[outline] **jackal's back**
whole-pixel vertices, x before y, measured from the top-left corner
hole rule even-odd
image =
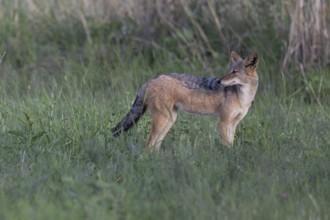
[[[223,86],[221,86],[219,78],[212,78],[200,77],[192,75],[184,74],[173,73],[169,74],[166,74],[166,75],[175,79],[182,85],[187,88],[195,90],[199,90],[206,93],[210,93],[217,92],[221,89],[223,89]]]
[[[151,80],[147,83],[145,99],[148,109],[160,111],[160,112],[182,110],[194,113],[207,114],[214,114],[217,110],[223,98],[224,87],[220,83],[220,78],[207,78],[184,74],[170,73],[172,74],[163,74]]]

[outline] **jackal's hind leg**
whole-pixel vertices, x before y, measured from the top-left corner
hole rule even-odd
[[[152,112],[152,125],[150,134],[147,142],[146,145],[148,148],[155,147],[156,150],[159,151],[161,143],[163,139],[170,129],[174,123],[177,117],[177,113],[174,111],[165,113],[159,112],[155,111],[157,112]]]

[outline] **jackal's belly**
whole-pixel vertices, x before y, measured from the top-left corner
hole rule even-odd
[[[195,89],[181,88],[179,86],[177,90],[176,88],[174,92],[176,99],[174,105],[174,107],[178,110],[186,111],[191,113],[204,114],[214,114],[219,111],[218,110],[221,103],[222,97],[221,93],[217,93],[209,94],[203,92],[203,91]]]
[[[203,114],[216,114],[218,111],[220,103],[216,103],[204,100],[192,100],[188,98],[186,100],[182,101],[181,100],[176,102],[174,107],[178,110],[185,111],[190,113]]]

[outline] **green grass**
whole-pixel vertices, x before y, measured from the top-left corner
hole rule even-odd
[[[232,219],[329,219],[330,189],[330,127],[329,118],[330,106],[326,104],[321,107],[316,103],[306,103],[303,98],[305,93],[288,89],[288,83],[278,80],[274,88],[265,71],[272,68],[261,64],[261,85],[255,102],[246,117],[239,126],[233,148],[228,149],[221,145],[217,132],[217,123],[213,117],[184,114],[180,114],[177,122],[165,139],[160,154],[150,152],[143,147],[149,128],[149,119],[147,115],[128,133],[116,139],[111,138],[110,130],[127,112],[139,88],[145,80],[167,69],[189,71],[189,66],[179,65],[169,59],[151,67],[138,57],[136,63],[123,60],[116,69],[101,68],[97,65],[88,65],[71,63],[54,76],[47,74],[36,80],[26,79],[5,64],[1,64],[3,79],[0,98],[0,188],[0,219]]]
[[[330,98],[330,73],[328,67],[320,66],[303,74],[299,68],[281,71],[279,67],[284,56],[283,46],[287,39],[275,34],[274,19],[269,13],[268,1],[264,7],[251,7],[250,15],[243,20],[236,20],[233,16],[221,17],[227,42],[220,41],[209,12],[198,8],[195,21],[202,27],[215,54],[211,53],[205,46],[198,30],[183,13],[182,19],[172,18],[180,21],[174,29],[162,23],[168,19],[153,19],[151,25],[156,31],[149,37],[147,18],[139,27],[139,22],[117,17],[101,20],[86,16],[90,34],[88,41],[80,18],[73,13],[64,20],[56,19],[56,8],[48,15],[31,18],[24,7],[12,13],[7,9],[9,1],[3,7],[3,21],[0,26],[0,219],[203,219],[330,219]],[[212,117],[182,113],[164,141],[160,153],[151,152],[143,147],[150,128],[149,116],[145,115],[133,129],[116,139],[112,138],[110,130],[128,112],[138,90],[145,81],[163,72],[176,72],[193,73],[200,76],[219,76],[225,72],[230,49],[237,49],[242,56],[255,49],[259,51],[261,58],[259,67],[260,85],[255,101],[244,120],[239,124],[234,145],[231,149],[222,146],[218,136],[217,121]],[[289,21],[282,20],[283,27],[290,27]],[[220,6],[221,11],[232,11]],[[264,13],[252,13],[254,9]],[[126,26],[128,34],[123,31]]]

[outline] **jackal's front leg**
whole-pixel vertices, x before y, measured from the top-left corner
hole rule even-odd
[[[219,131],[222,143],[228,147],[231,147],[233,144],[236,127],[236,125],[229,121],[220,121],[219,124]]]

